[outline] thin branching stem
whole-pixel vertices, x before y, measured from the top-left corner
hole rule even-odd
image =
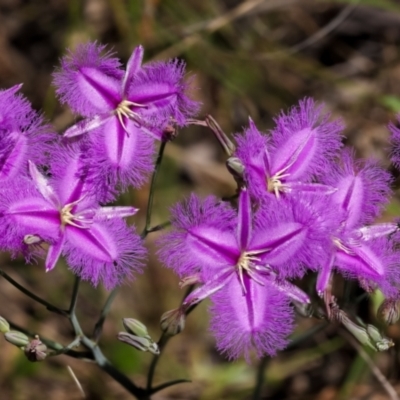
[[[155,188],[156,179],[160,168],[164,153],[167,142],[162,140],[159,150],[154,170],[152,176],[151,180],[148,200],[146,214],[146,218],[145,227],[142,233],[141,237],[144,239],[150,231],[151,217],[153,205]]]
[[[152,390],[152,385],[155,372],[158,362],[163,350],[168,342],[170,338],[171,337],[163,332],[157,344],[160,352],[159,355],[154,355],[148,371],[147,382],[146,389],[148,393],[153,393]]]
[[[101,350],[97,343],[84,336],[82,339],[82,343],[89,349],[90,349],[97,364],[101,369],[109,375],[115,380],[119,383],[130,393],[134,395],[137,399],[142,400],[146,400],[150,397],[147,396],[147,391],[135,385],[129,378],[114,367],[104,355]]]
[[[93,335],[93,339],[96,343],[99,340],[102,333],[104,323],[107,316],[111,308],[113,302],[118,292],[119,288],[117,287],[112,290],[107,299],[102,309],[98,320],[95,325]]]
[[[44,337],[34,332],[28,330],[14,323],[9,320],[7,320],[12,328],[13,329],[23,333],[30,337],[34,337],[37,335],[41,338],[39,339],[50,349],[55,351],[54,355],[63,354],[76,359],[93,360],[94,358],[91,352],[87,351],[80,351],[72,350],[72,344],[75,344],[76,338],[73,342],[66,346],[64,346],[60,343]]]
[[[169,221],[165,221],[167,222],[162,223],[148,229],[147,232],[148,233],[150,233],[162,230],[171,224],[171,222]]]
[[[268,363],[269,357],[265,357],[260,360],[259,365],[257,369],[256,384],[252,396],[252,400],[260,400],[262,395],[262,389],[264,381],[265,369]],[[293,348],[325,328],[329,323],[323,322],[311,328],[305,332],[294,337],[289,345],[287,349]]]
[[[254,388],[252,399],[253,400],[260,400],[261,398],[262,390],[264,379],[264,372],[268,362],[268,358],[267,357],[263,357],[260,361],[260,362],[257,369],[256,384]]]
[[[67,311],[61,309],[55,306],[43,299],[33,293],[20,284],[8,275],[7,273],[0,269],[0,275],[16,288],[30,298],[46,307],[49,311],[54,312],[61,315],[67,316]]]
[[[74,313],[76,308],[77,300],[79,289],[80,284],[81,280],[77,275],[75,278],[71,300],[69,309],[69,313],[70,315]]]
[[[159,355],[154,355],[152,361],[150,365],[148,374],[147,379],[146,389],[148,393],[154,393],[157,391],[154,389],[152,389],[152,385],[156,367],[163,351],[169,340],[172,337],[163,332],[158,342],[157,342],[159,350]],[[181,304],[185,299],[194,289],[195,285],[190,285],[187,289],[185,294],[182,299]],[[186,312],[186,316],[193,311],[198,304],[198,303],[190,307]]]
[[[360,356],[368,366],[375,377],[382,386],[385,391],[386,391],[388,395],[391,400],[399,400],[399,397],[396,391],[375,363],[371,357],[368,353],[349,333],[342,329],[340,333],[357,351]]]

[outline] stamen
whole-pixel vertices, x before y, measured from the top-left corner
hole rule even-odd
[[[244,273],[248,273],[246,274],[257,283],[264,286],[264,284],[257,276],[257,274],[259,267],[256,263],[261,262],[260,258],[255,255],[263,253],[267,250],[263,249],[262,250],[251,252],[246,252],[242,253],[236,265],[237,272],[241,286],[242,286],[243,294],[246,295],[247,291],[245,286],[244,277]]]
[[[346,246],[337,238],[333,238],[333,240],[332,240],[334,244],[337,247],[341,250],[350,255],[354,255],[355,254],[350,248]]]
[[[274,192],[277,198],[280,199],[280,192],[288,191],[289,186],[282,183],[282,179],[289,177],[292,174],[286,173],[293,164],[297,161],[298,157],[306,145],[308,140],[313,132],[313,130],[311,130],[308,135],[303,142],[297,149],[293,154],[286,166],[269,178],[267,178],[267,189],[270,193]]]
[[[86,197],[84,196],[76,201],[68,204],[63,207],[60,211],[60,217],[62,229],[64,229],[66,225],[70,225],[82,229],[88,229],[93,222],[93,219],[85,217],[84,215],[76,214],[75,215],[72,213],[72,209]]]
[[[139,114],[132,110],[131,109],[130,107],[147,108],[147,106],[142,104],[137,103],[127,100],[123,100],[117,107],[115,111],[115,112],[120,123],[128,137],[129,137],[129,133],[127,128],[123,119],[124,117],[128,119],[132,120],[140,125],[141,119]]]

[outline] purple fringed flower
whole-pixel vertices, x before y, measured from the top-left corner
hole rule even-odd
[[[17,85],[7,90],[0,91],[0,181],[5,181],[21,175],[27,175],[28,171],[28,158],[39,164],[46,164],[49,147],[49,143],[57,137],[52,133],[49,126],[44,125],[42,119],[31,107],[30,103],[23,97],[17,93],[22,85]]]
[[[340,134],[343,129],[343,125],[341,121],[328,122],[329,114],[324,114],[321,106],[317,106],[311,98],[300,101],[298,108],[294,108],[286,115],[282,113],[275,121],[277,125],[268,137],[259,132],[254,123],[250,120],[249,128],[241,135],[236,135],[237,147],[236,155],[242,162],[245,168],[245,176],[250,192],[254,198],[263,198],[270,193],[274,193],[278,198],[281,192],[297,191],[324,194],[332,192],[333,188],[314,183],[310,183],[312,179],[329,169],[333,159],[341,145],[341,138]]]
[[[15,252],[26,249],[27,245],[38,245],[43,241],[50,244],[45,264],[47,272],[53,269],[62,253],[65,257],[71,269],[83,279],[91,281],[96,286],[101,280],[107,289],[111,289],[133,272],[140,272],[145,251],[138,236],[132,228],[128,228],[122,218],[134,214],[137,210],[132,207],[99,207],[88,185],[73,172],[79,170],[79,163],[71,163],[65,174],[50,181],[43,177],[34,164],[30,162],[29,167],[31,181],[22,180],[0,193],[1,232],[7,239],[0,244],[6,249]]]
[[[341,165],[327,173],[323,181],[338,188],[330,198],[330,206],[337,210],[337,218],[342,221],[338,229],[331,231],[332,243],[326,263],[322,265],[317,282],[317,291],[321,296],[326,289],[333,269],[336,269],[346,276],[357,279],[366,290],[372,290],[377,286],[389,297],[395,296],[400,282],[400,272],[395,264],[399,254],[396,254],[391,236],[397,229],[396,223],[389,223],[364,226],[378,216],[380,211],[387,202],[390,194],[390,175],[373,161],[355,161],[351,151],[342,151]]]
[[[193,195],[188,202],[177,206],[173,211],[173,224],[175,230],[165,235],[161,240],[162,247],[159,253],[162,260],[182,277],[190,282],[197,281],[203,284],[185,299],[183,306],[188,307],[212,295],[213,311],[212,328],[217,339],[217,347],[231,358],[235,358],[242,354],[248,359],[250,350],[255,349],[258,356],[275,353],[286,345],[286,336],[291,332],[293,315],[288,303],[290,299],[305,303],[309,301],[308,296],[299,289],[280,277],[272,266],[280,266],[291,260],[294,265],[296,259],[299,264],[304,257],[304,247],[308,246],[312,253],[313,243],[307,243],[309,226],[288,219],[275,217],[278,225],[266,227],[262,220],[265,214],[261,212],[252,213],[248,191],[244,189],[240,193],[238,215],[235,215],[229,207],[213,198],[208,198],[202,202]],[[232,332],[227,337],[225,332]],[[275,209],[269,211],[274,214]]]
[[[176,60],[165,62],[150,63],[142,67],[143,49],[140,45],[133,51],[125,72],[120,67],[120,62],[109,54],[101,55],[105,47],[92,43],[78,46],[77,51],[62,59],[60,70],[54,75],[58,94],[63,102],[68,104],[73,111],[87,118],[65,131],[64,137],[75,137],[94,130],[91,138],[97,164],[102,166],[102,172],[113,182],[121,181],[123,186],[130,184],[137,186],[144,182],[145,177],[152,169],[153,139],[162,139],[163,131],[169,124],[185,125],[187,119],[196,112],[199,105],[186,96],[188,85],[183,81],[184,73],[184,64]]]

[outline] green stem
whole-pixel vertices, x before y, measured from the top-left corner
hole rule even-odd
[[[264,380],[264,375],[265,369],[269,360],[269,357],[263,357],[260,362],[257,371],[256,384],[252,396],[252,400],[261,400],[263,382]],[[301,334],[295,336],[291,341],[287,349],[291,349],[293,348],[325,328],[329,323],[323,322],[311,328],[307,331]]]
[[[147,228],[147,233],[151,233],[154,232],[159,231],[170,225],[172,223],[169,221],[167,221],[163,223],[155,226],[148,229]]]
[[[157,342],[159,349],[159,355],[153,357],[152,361],[150,365],[148,374],[147,379],[147,383],[146,387],[147,393],[154,393],[152,386],[154,376],[156,367],[162,354],[162,351],[165,347],[171,337],[163,332],[158,342]],[[190,285],[187,289],[182,299],[181,304],[182,304],[184,300],[194,289],[195,285]],[[198,303],[190,307],[186,312],[186,316],[190,314],[199,303]]]
[[[154,356],[150,365],[148,374],[147,378],[147,382],[146,389],[148,393],[152,393],[152,385],[156,367],[161,356],[163,350],[171,337],[167,335],[163,332],[157,344],[160,352],[158,356]]]
[[[0,268],[0,275],[20,291],[32,299],[46,307],[49,311],[54,312],[61,315],[67,316],[68,313],[66,311],[59,308],[51,304],[45,300],[36,295],[27,289],[17,282],[6,273],[2,270]]]
[[[61,344],[55,341],[46,338],[34,332],[28,330],[8,320],[9,323],[12,329],[25,333],[27,336],[32,337],[39,336],[41,341],[49,348],[53,350],[57,353],[62,354],[78,359],[82,359],[93,360],[93,356],[91,352],[83,351],[76,351],[71,349],[71,344],[65,347]],[[74,343],[76,339],[72,342]],[[68,349],[64,351],[67,347]]]
[[[113,302],[118,292],[118,288],[116,288],[111,291],[101,311],[101,313],[98,320],[95,325],[93,333],[93,340],[97,343],[102,333],[103,326],[106,318],[111,308]]]
[[[76,276],[75,278],[71,300],[69,309],[69,313],[70,315],[74,313],[75,313],[76,306],[79,288],[81,280],[80,277]]]
[[[261,395],[264,378],[264,372],[266,367],[269,360],[267,357],[263,357],[260,361],[259,365],[257,369],[257,374],[256,383],[253,394],[252,399],[253,400],[259,400],[261,399]]]
[[[95,360],[98,366],[105,372],[109,375],[116,381],[122,385],[128,392],[134,395],[137,399],[141,400],[145,400],[149,399],[145,390],[141,388],[136,386],[129,378],[114,367],[103,354],[99,346],[88,338],[83,336],[82,343],[91,350]]]
[[[79,322],[75,313],[73,312],[70,316],[69,318],[72,326],[77,337],[79,337],[83,338],[84,336],[84,334]]]
[[[167,143],[166,141],[162,141],[159,150],[154,170],[152,176],[150,186],[148,201],[147,205],[146,218],[145,227],[141,235],[142,239],[146,237],[150,230],[151,216],[154,198],[154,192],[156,180],[160,167],[163,157],[165,148]]]

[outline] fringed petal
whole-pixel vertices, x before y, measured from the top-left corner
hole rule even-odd
[[[127,88],[132,81],[134,77],[139,71],[141,67],[142,62],[144,53],[144,48],[141,46],[137,46],[133,51],[131,56],[128,61],[122,84],[121,94],[124,98]]]
[[[70,226],[66,226],[66,240],[63,253],[66,257],[69,265],[72,270],[83,279],[89,281],[96,287],[101,281],[108,291],[116,286],[121,284],[125,278],[131,279],[133,273],[140,273],[143,268],[143,260],[146,255],[146,251],[142,243],[140,238],[132,228],[128,228],[122,219],[101,220],[93,223],[89,229],[81,229]]]
[[[91,138],[91,162],[89,166],[92,174],[100,177],[112,187],[119,186],[122,190],[131,185],[135,187],[140,187],[147,179],[154,167],[153,154],[154,156],[154,140],[142,132],[140,127],[134,122],[130,120],[125,121],[126,130],[115,115],[101,129],[101,133],[95,137]]]
[[[249,362],[252,351],[260,358],[266,355],[274,356],[278,350],[285,348],[288,342],[287,337],[293,330],[293,313],[290,307],[288,298],[272,286],[266,287],[260,285],[245,276],[246,293],[244,296],[241,284],[237,279],[233,279],[229,284],[212,296],[212,302],[211,311],[212,315],[211,324],[211,329],[216,338],[218,349],[230,359],[236,359],[243,355]]]
[[[88,43],[77,46],[75,51],[71,52],[61,60],[61,66],[59,70],[54,73],[54,83],[56,87],[56,92],[62,103],[67,103],[74,112],[83,116],[90,117],[100,113],[104,113],[114,109],[120,100],[120,87],[123,76],[123,72],[120,68],[120,63],[118,59],[111,57],[110,53],[103,54],[105,47],[94,43]]]
[[[230,254],[234,249],[232,243],[236,243],[235,232],[236,217],[234,211],[226,203],[220,202],[214,197],[210,196],[202,200],[192,194],[186,201],[179,203],[171,210],[173,230],[160,238],[158,242],[160,247],[158,254],[160,258],[168,267],[173,269],[181,277],[193,275],[200,271],[203,280],[208,281],[207,277],[212,277],[218,269],[233,264]],[[218,246],[218,251],[196,239],[195,233],[200,237],[211,237],[211,244]],[[228,254],[223,253],[226,246],[228,250]],[[239,246],[236,244],[236,252]]]
[[[173,121],[180,126],[185,125],[188,118],[193,117],[197,112],[199,108],[199,103],[189,98],[187,94],[189,89],[189,83],[184,81],[185,65],[182,61],[175,60],[168,62],[156,62],[147,64],[142,67],[135,76],[128,87],[127,96],[128,100],[145,106],[133,110],[140,114],[150,125],[162,126],[169,121]]]
[[[276,128],[271,132],[272,136],[272,145],[274,151],[271,150],[271,156],[272,162],[271,169],[272,175],[280,172],[288,174],[284,181],[293,181],[302,180],[304,183],[313,177],[325,172],[331,165],[333,160],[341,146],[341,133],[344,127],[340,120],[329,122],[329,114],[324,113],[321,106],[316,105],[312,99],[307,98],[299,102],[299,106],[290,110],[288,114],[281,114],[276,120]]]

